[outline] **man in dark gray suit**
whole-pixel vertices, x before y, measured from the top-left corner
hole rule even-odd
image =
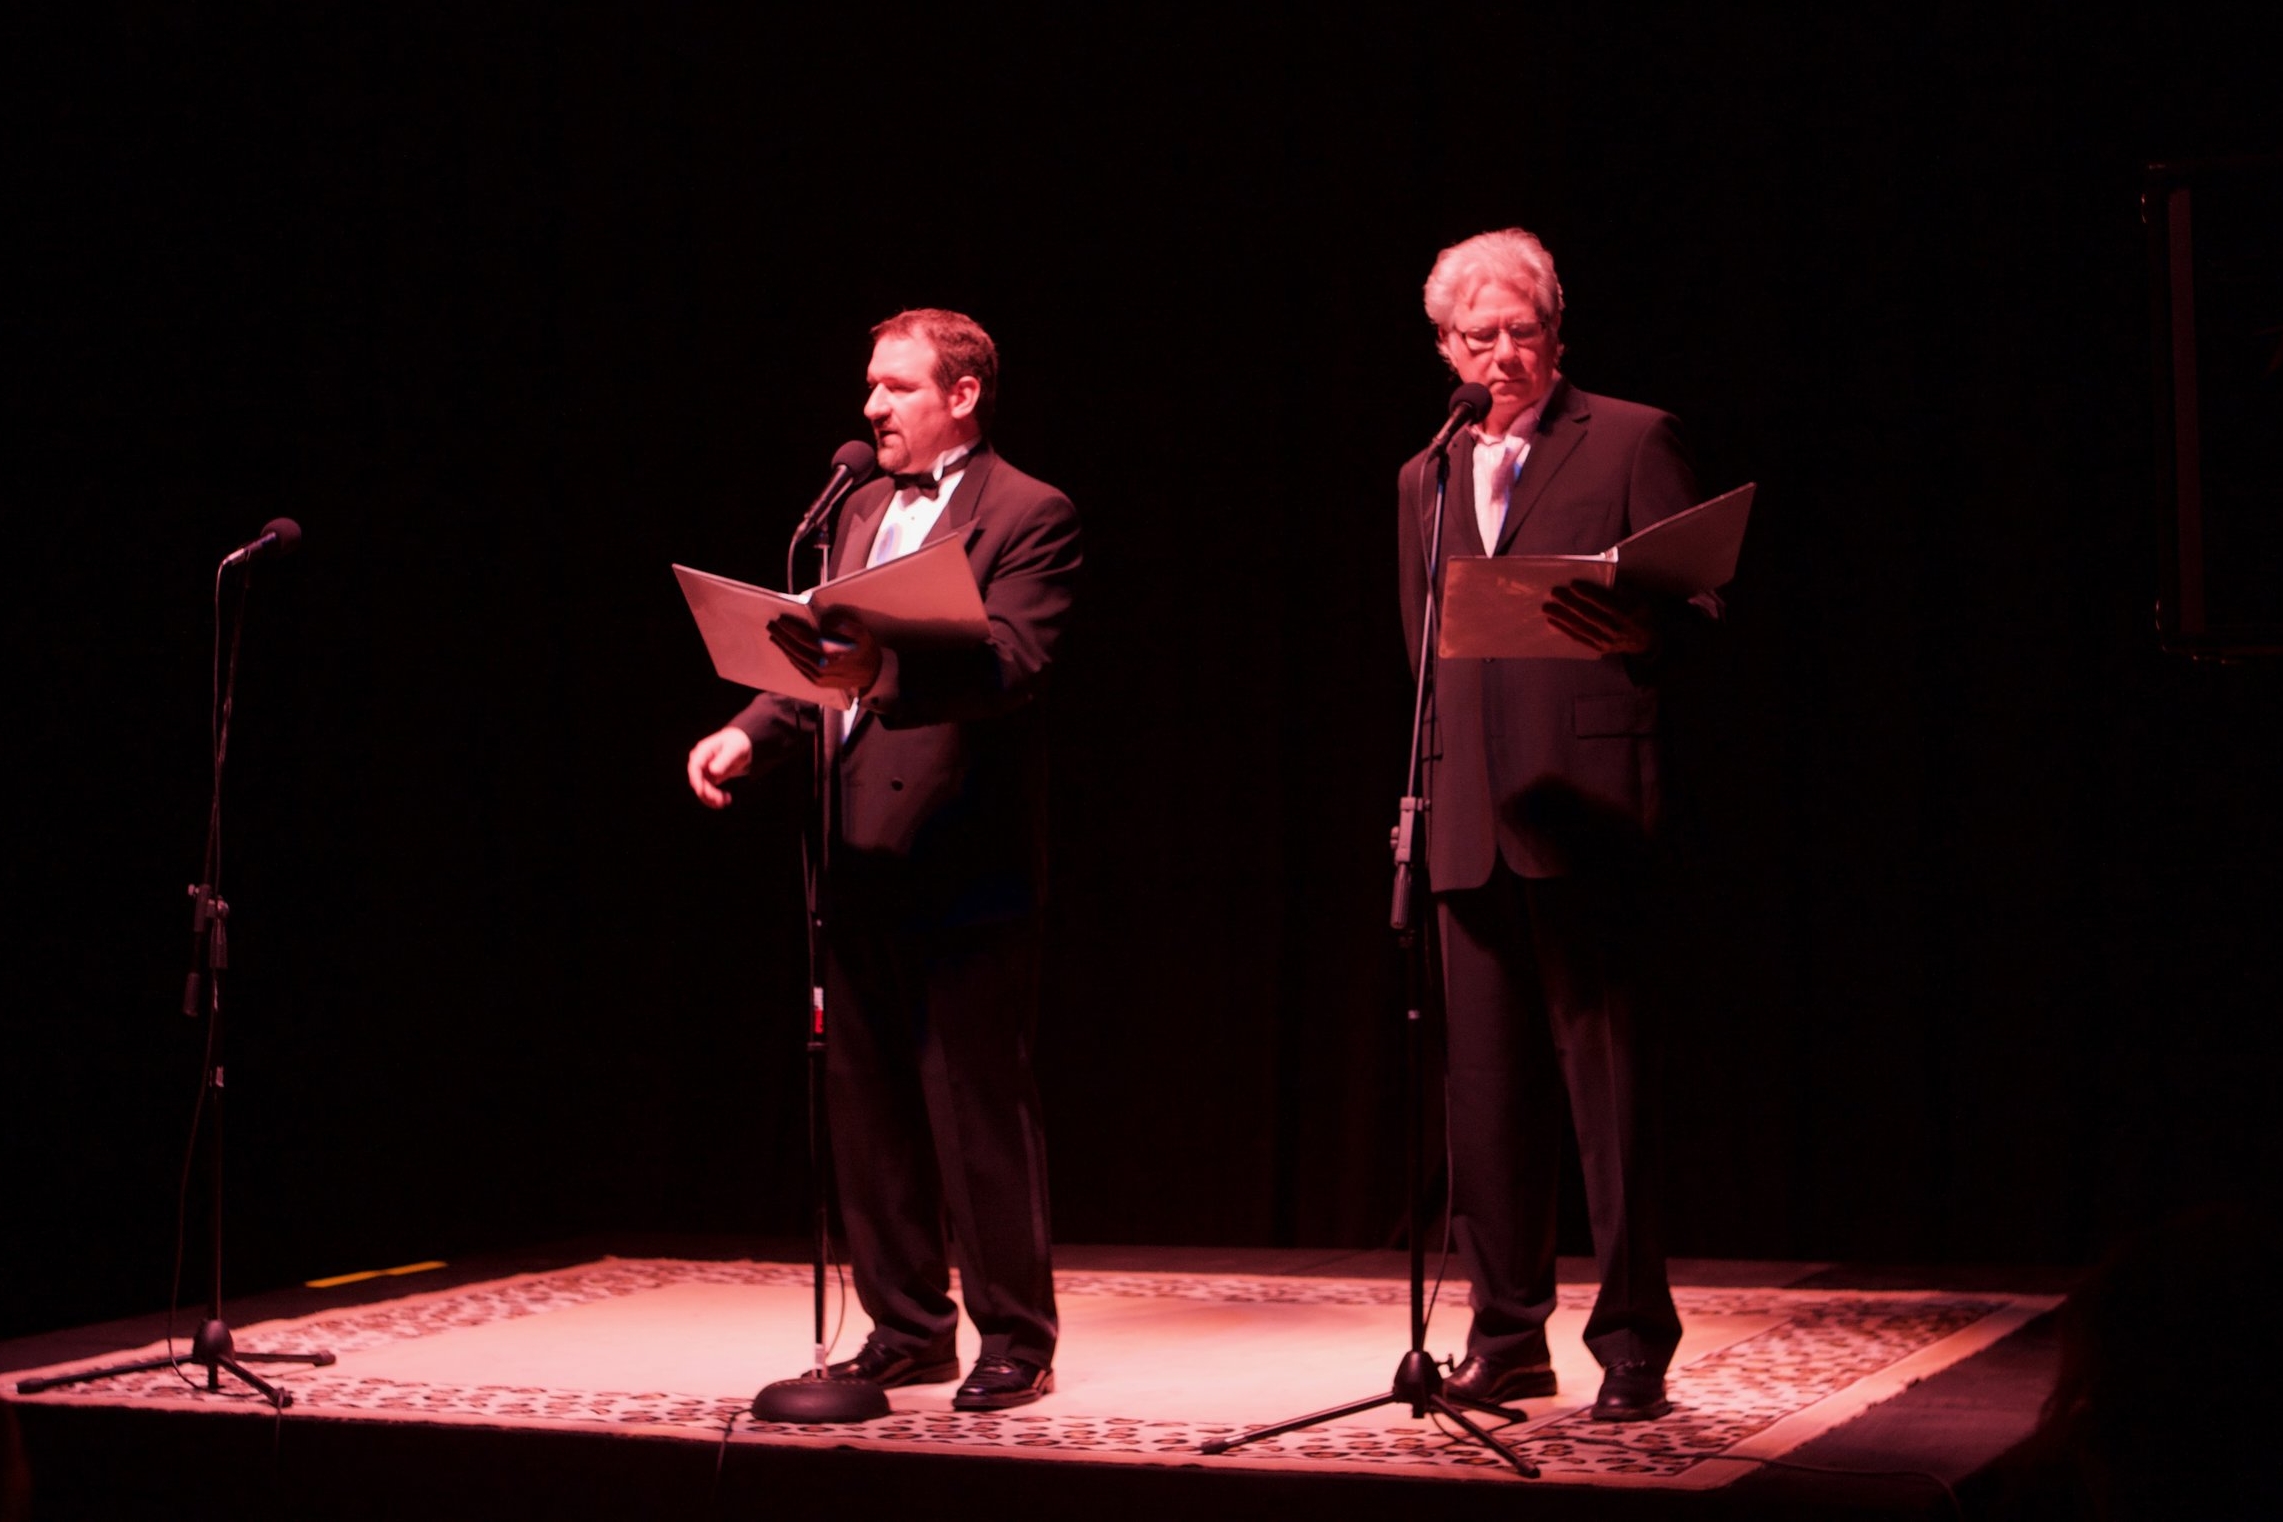
[[[1679,1337],[1659,1228],[1653,1119],[1642,1091],[1643,868],[1658,809],[1659,681],[1718,604],[1681,605],[1580,581],[1559,590],[1545,612],[1587,658],[1440,661],[1429,750],[1427,871],[1443,950],[1454,1227],[1472,1275],[1474,1312],[1466,1358],[1445,1386],[1454,1397],[1490,1402],[1556,1393],[1544,1325],[1555,1304],[1555,1199],[1564,1093],[1576,1127],[1602,1284],[1584,1339],[1605,1372],[1593,1415],[1604,1420],[1649,1420],[1669,1412],[1663,1379]],[[1598,553],[1649,524],[1695,504],[1697,486],[1668,414],[1578,390],[1560,376],[1562,296],[1551,258],[1532,234],[1509,228],[1443,250],[1424,292],[1441,351],[1459,377],[1490,389],[1489,415],[1453,445],[1442,554]],[[1399,478],[1401,600],[1415,668],[1434,503],[1435,462],[1424,453]]]
[[[961,543],[982,594],[990,634],[980,645],[894,648],[853,622],[816,632],[786,619],[770,633],[810,680],[854,695],[853,710],[822,713],[842,799],[827,888],[827,1093],[839,1192],[860,1300],[875,1326],[863,1350],[826,1373],[890,1386],[947,1381],[958,1373],[943,1223],[949,1221],[966,1309],[981,1334],[981,1356],[953,1397],[957,1408],[988,1411],[1049,1394],[1058,1327],[1051,1270],[1044,1142],[1030,1053],[1036,1026],[1045,853],[1045,761],[1040,704],[1069,616],[1081,561],[1078,522],[1068,498],[998,458],[986,439],[998,389],[996,346],[970,317],[920,308],[875,327],[866,406],[884,476],[855,490],[842,512],[832,568],[836,576],[947,538]],[[703,803],[726,806],[725,782],[807,748],[820,708],[766,693],[689,753],[688,782]]]

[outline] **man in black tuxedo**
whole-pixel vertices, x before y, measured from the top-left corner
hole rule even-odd
[[[1663,1378],[1681,1334],[1666,1275],[1655,1195],[1654,1121],[1642,1086],[1644,938],[1653,927],[1642,903],[1643,871],[1658,805],[1658,682],[1718,606],[1708,596],[1692,607],[1580,581],[1558,590],[1544,612],[1585,658],[1439,661],[1429,750],[1427,876],[1437,902],[1444,971],[1454,1227],[1473,1280],[1468,1355],[1445,1386],[1452,1396],[1489,1403],[1556,1391],[1544,1328],[1555,1303],[1556,1191],[1563,1094],[1575,1121],[1602,1285],[1584,1340],[1606,1371],[1593,1414],[1604,1420],[1649,1420],[1669,1412]],[[1526,553],[1597,554],[1631,533],[1696,503],[1695,481],[1668,414],[1577,390],[1560,376],[1562,296],[1550,256],[1532,234],[1509,228],[1443,250],[1424,292],[1441,351],[1461,379],[1490,389],[1490,413],[1453,444],[1442,543],[1444,557]],[[1400,475],[1400,567],[1403,615],[1416,670],[1434,500],[1435,461],[1422,453]]]
[[[986,332],[963,314],[920,308],[880,323],[866,382],[882,477],[855,490],[842,512],[832,571],[838,576],[946,538],[961,543],[982,594],[990,631],[981,645],[895,648],[851,620],[816,631],[781,618],[770,635],[810,680],[855,696],[847,715],[766,693],[689,753],[688,782],[703,803],[726,806],[725,782],[805,749],[820,712],[841,791],[827,890],[827,1094],[839,1193],[860,1300],[875,1326],[862,1351],[826,1373],[891,1385],[943,1382],[958,1375],[943,1225],[948,1221],[966,1309],[982,1336],[981,1356],[953,1397],[957,1408],[988,1411],[1049,1394],[1057,1335],[1043,1134],[1030,1054],[1036,1025],[1045,852],[1045,761],[1039,701],[1068,621],[1081,560],[1078,522],[1068,498],[997,457],[986,440],[997,392],[997,352]]]

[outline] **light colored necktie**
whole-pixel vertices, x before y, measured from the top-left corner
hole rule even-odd
[[[1516,471],[1516,457],[1522,447],[1519,440],[1510,438],[1502,442],[1499,451],[1499,464],[1490,476],[1490,489],[1481,495],[1476,505],[1478,524],[1485,553],[1495,553],[1507,508]]]

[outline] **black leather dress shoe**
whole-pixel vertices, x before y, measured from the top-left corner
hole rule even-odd
[[[1669,1414],[1672,1407],[1666,1396],[1663,1370],[1644,1362],[1621,1361],[1607,1368],[1599,1394],[1591,1412],[1593,1420],[1615,1422],[1655,1420]]]
[[[1443,1393],[1451,1399],[1493,1405],[1512,1399],[1552,1396],[1557,1393],[1557,1378],[1549,1362],[1499,1363],[1481,1354],[1471,1354],[1443,1382]]]
[[[825,1378],[835,1380],[864,1380],[885,1388],[916,1384],[939,1383],[957,1377],[958,1365],[955,1353],[949,1345],[913,1353],[900,1353],[869,1341],[855,1357],[827,1366]]]
[[[1054,1384],[1051,1368],[1039,1366],[1017,1358],[986,1355],[979,1359],[971,1372],[955,1393],[953,1403],[954,1409],[971,1411],[1000,1409],[1028,1403],[1053,1392]]]

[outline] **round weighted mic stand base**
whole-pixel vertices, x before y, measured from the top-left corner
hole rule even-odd
[[[825,1284],[830,1249],[829,1212],[831,1174],[826,1113],[825,907],[835,823],[838,714],[820,711],[815,731],[813,779],[813,844],[804,847],[806,922],[813,1005],[806,1055],[809,1156],[815,1211],[812,1271],[813,1323],[818,1366],[801,1376],[769,1383],[755,1395],[750,1410],[757,1420],[802,1424],[868,1422],[891,1414],[885,1388],[869,1380],[826,1378]],[[847,444],[834,456],[834,480],[810,510],[787,550],[787,587],[793,588],[799,547],[813,538],[819,554],[818,585],[830,579],[832,511],[849,488],[873,472],[874,450],[860,441]]]
[[[760,1389],[752,1404],[752,1415],[761,1420],[796,1423],[864,1422],[890,1415],[890,1404],[884,1387],[864,1379],[828,1379],[815,1370],[801,1377],[774,1382]]]

